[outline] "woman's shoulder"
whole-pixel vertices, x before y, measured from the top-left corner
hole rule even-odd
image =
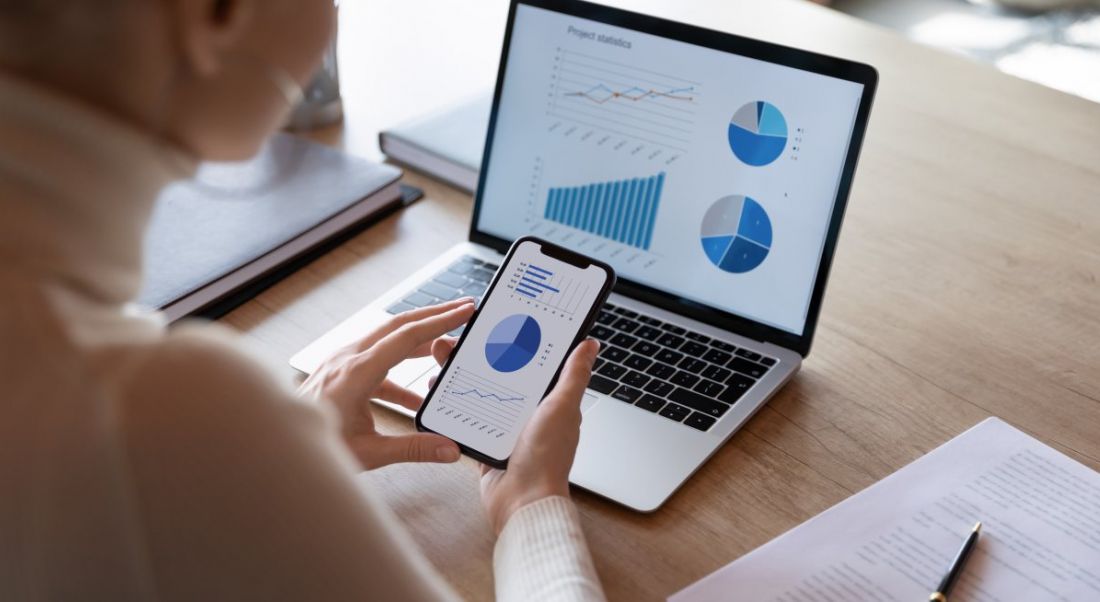
[[[263,432],[314,430],[325,420],[318,406],[298,400],[294,395],[289,382],[280,379],[270,367],[243,349],[237,336],[226,328],[212,324],[186,324],[174,328],[158,339],[135,344],[128,351],[113,386],[128,431],[190,426],[204,428],[218,426],[215,434],[233,428],[240,433],[256,431]]]

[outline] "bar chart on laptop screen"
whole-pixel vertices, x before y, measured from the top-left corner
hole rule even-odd
[[[508,278],[506,285],[512,292],[516,299],[531,305],[541,306],[542,308],[567,317],[573,317],[584,310],[582,303],[589,291],[589,286],[583,283],[532,263],[520,262]]]
[[[547,193],[544,216],[548,220],[562,224],[643,250],[649,250],[664,182],[664,172],[648,177],[595,183],[569,187],[550,187]]]

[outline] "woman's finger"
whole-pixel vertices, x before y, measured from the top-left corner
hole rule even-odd
[[[433,341],[431,349],[431,353],[438,365],[444,365],[457,344],[457,338],[449,337],[441,337]]]
[[[371,437],[368,455],[369,468],[376,468],[396,463],[413,462],[451,463],[460,459],[460,451],[456,443],[440,435],[432,433],[415,433],[407,435]]]
[[[591,369],[599,349],[599,343],[591,338],[577,346],[566,361],[560,377],[554,388],[544,401],[539,408],[546,407],[546,411],[551,411],[560,407],[579,407],[581,399],[591,377]]]
[[[359,353],[369,348],[386,336],[407,324],[440,315],[463,305],[475,302],[471,296],[411,310],[394,315],[379,327],[360,340],[353,344],[355,352]]]
[[[467,303],[459,306],[447,312],[422,320],[405,324],[353,358],[354,368],[361,382],[381,383],[390,369],[409,357],[422,346],[467,322],[474,311],[473,303]]]
[[[386,378],[376,392],[376,397],[382,400],[400,405],[414,411],[419,409],[423,402],[423,398],[416,393],[406,388],[401,386]]]

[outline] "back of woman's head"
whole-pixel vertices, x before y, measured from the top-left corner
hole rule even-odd
[[[332,0],[0,0],[0,72],[26,79],[107,110],[205,159],[235,159],[249,156],[286,115],[286,83],[308,81],[332,33],[335,15]]]

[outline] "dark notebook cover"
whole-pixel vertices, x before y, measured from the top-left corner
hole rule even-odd
[[[193,180],[178,182],[166,188],[157,202],[145,244],[144,284],[138,303],[145,308],[164,308],[225,277],[367,202],[387,206],[400,198],[394,185],[402,173],[394,167],[378,164],[290,135],[277,134],[254,160],[242,163],[211,163],[202,165]],[[378,199],[381,191],[394,198]]]

